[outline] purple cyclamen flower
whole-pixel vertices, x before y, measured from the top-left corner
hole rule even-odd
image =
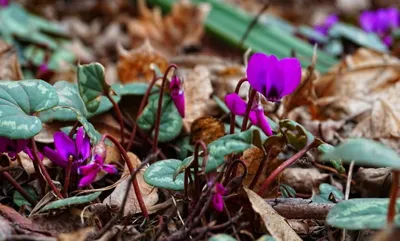
[[[0,7],[8,7],[9,5],[9,0],[0,0]]]
[[[95,181],[98,172],[103,171],[104,171],[110,174],[115,174],[119,171],[112,165],[108,164],[104,164],[104,160],[101,156],[96,154],[90,163],[86,164],[88,165],[80,166],[78,169],[78,174],[82,176],[83,176],[80,180],[78,185],[79,187],[83,187],[89,185],[93,182]]]
[[[11,159],[15,159],[16,155],[27,147],[29,140],[20,139],[16,140],[12,140],[8,138],[4,137],[0,137],[0,153],[7,153],[8,155]]]
[[[220,183],[216,183],[214,189],[214,193],[212,198],[212,202],[213,206],[216,211],[221,212],[223,211],[224,205],[223,195],[224,195],[226,191],[225,187],[221,184]]]
[[[293,92],[301,82],[301,66],[299,61],[295,58],[284,58],[279,60],[273,55],[268,56],[262,53],[255,53],[250,59],[247,68],[247,77],[251,87],[265,96],[268,101],[278,102],[285,96]]]
[[[336,14],[332,14],[332,15],[327,16],[322,24],[318,25],[317,25],[314,27],[315,31],[316,31],[325,36],[328,35],[330,28],[338,22],[339,20],[338,16]]]
[[[269,125],[268,121],[264,113],[263,106],[262,108],[261,104],[257,103],[257,104],[253,105],[251,109],[249,114],[249,118],[253,125],[260,127],[267,136],[271,136],[273,134],[270,126]],[[233,114],[243,116],[245,115],[247,105],[245,101],[241,99],[239,95],[234,93],[225,96],[225,102],[227,106]]]
[[[185,114],[185,99],[183,87],[183,80],[180,76],[174,75],[171,80],[170,83],[169,88],[171,92],[171,97],[178,111],[182,118],[184,118]]]
[[[90,141],[89,137],[85,133],[83,127],[80,127],[77,132],[75,141],[69,137],[69,136],[62,132],[56,132],[54,135],[54,141],[56,150],[53,150],[47,147],[44,148],[44,153],[51,161],[57,165],[66,168],[71,157],[73,161],[71,172],[73,173],[77,173],[78,167],[82,165],[85,160],[90,157]]]

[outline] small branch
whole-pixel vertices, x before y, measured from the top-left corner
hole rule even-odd
[[[137,170],[133,167],[128,155],[127,154],[125,150],[119,142],[112,136],[108,134],[104,134],[102,138],[102,141],[107,138],[112,141],[119,150],[120,153],[128,167],[129,171],[130,171],[131,175]],[[132,180],[132,182],[137,199],[142,213],[144,217],[148,220],[149,220],[149,215],[143,199],[139,185],[137,181],[136,176],[134,176]]]
[[[32,205],[32,207],[36,206],[37,202],[34,200],[32,198],[20,185],[8,172],[4,171],[0,173],[2,174],[1,175],[8,180],[15,189]]]
[[[393,175],[391,191],[387,217],[387,224],[389,227],[394,223],[394,219],[396,214],[396,203],[399,187],[398,189],[399,183],[399,176],[400,172],[396,170],[395,169],[392,173]]]
[[[328,213],[335,205],[330,203],[312,203],[308,201],[310,203],[305,203],[303,198],[290,198],[290,202],[284,203],[286,202],[278,202],[278,204],[276,200],[267,200],[267,203],[271,205],[274,209],[276,211],[282,216],[288,219],[308,219],[325,220]]]
[[[39,166],[40,170],[44,177],[47,183],[55,194],[61,199],[63,198],[63,197],[60,192],[56,187],[53,182],[50,176],[47,171],[46,167],[43,164],[38,154],[38,150],[34,139],[32,138],[31,137],[32,152],[34,159],[33,161]],[[37,174],[40,175],[40,172]]]
[[[288,159],[275,169],[268,177],[264,182],[257,194],[260,196],[263,196],[265,192],[269,187],[270,185],[281,172],[285,169],[291,165],[297,160],[301,157],[309,150],[313,147],[313,143],[312,143],[308,145],[307,145],[297,153]]]
[[[121,111],[118,105],[114,100],[110,94],[109,90],[107,93],[105,93],[106,96],[110,101],[111,102],[116,113],[119,121],[120,127],[121,143],[124,143],[124,122]]]

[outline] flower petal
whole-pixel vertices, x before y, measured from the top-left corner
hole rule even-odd
[[[84,176],[88,175],[90,172],[95,171],[93,172],[98,172],[99,170],[100,169],[98,165],[93,163],[89,163],[89,164],[82,166],[78,167],[78,174]]]
[[[268,74],[269,69],[270,57],[266,55],[263,53],[256,53],[251,56],[251,57],[248,63],[247,69],[246,70],[248,82],[249,82],[252,88],[263,94],[266,92],[266,87],[267,83],[266,82]]]
[[[89,173],[81,178],[79,182],[78,187],[83,187],[91,184],[95,179],[97,175],[97,171],[90,171]]]
[[[387,20],[391,28],[395,29],[395,28],[399,27],[400,23],[400,12],[395,8],[388,8],[387,11]]]
[[[109,164],[104,164],[102,167],[103,170],[110,174],[114,174],[118,173],[118,169],[113,165]]]
[[[75,142],[68,137],[69,136],[62,132],[56,132],[54,135],[54,141],[56,149],[58,153],[63,159],[66,162],[68,162],[69,156],[71,155],[75,157],[76,158],[77,157],[77,153],[76,149]]]
[[[90,139],[86,133],[85,132],[83,127],[80,127],[77,132],[76,139],[76,148],[77,148],[81,158],[83,159],[81,160],[86,160],[90,155]]]
[[[215,191],[217,194],[224,195],[226,191],[225,187],[220,183],[216,183],[215,186]]]
[[[266,81],[266,87],[264,92],[262,92],[265,97],[266,97],[268,101],[276,102],[281,100],[282,96],[282,92],[284,91],[285,82],[284,77],[285,76],[280,61],[275,56],[271,55],[270,60],[268,64],[268,75]]]
[[[180,90],[176,91],[172,91],[171,93],[171,97],[178,111],[182,118],[186,117],[185,116],[185,98],[183,90]]]
[[[22,151],[24,151],[32,161],[33,160],[34,160],[33,152],[32,152],[31,148],[27,147]],[[41,161],[43,161],[44,155],[40,152],[38,152],[38,155]]]
[[[59,153],[53,150],[48,147],[44,147],[44,155],[48,157],[52,162],[59,166],[63,167],[67,167],[68,161],[64,160],[63,157],[61,157]]]
[[[215,210],[219,212],[222,212],[224,207],[224,201],[222,195],[218,194],[214,194],[212,198],[212,203]]]
[[[301,69],[301,65],[298,59],[294,58],[284,58],[279,61],[279,64],[281,69],[284,74],[283,85],[283,89],[281,93],[281,97],[290,94],[297,88],[301,81],[302,70]]]
[[[241,99],[239,95],[234,93],[233,93],[225,96],[225,102],[227,106],[232,113],[236,115],[244,115],[246,111],[246,107],[247,105],[245,101]]]
[[[375,15],[373,12],[367,11],[365,11],[360,15],[359,20],[360,24],[363,29],[367,32],[371,32],[375,31]]]
[[[272,130],[270,126],[262,108],[255,111],[255,112],[257,120],[257,126],[261,128],[266,135],[269,136],[273,135]]]

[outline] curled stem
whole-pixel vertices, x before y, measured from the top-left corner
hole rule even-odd
[[[244,117],[241,129],[241,131],[245,131],[246,130],[249,117],[249,116],[253,101],[257,92],[255,91],[257,90],[252,89],[250,94],[248,102],[246,107],[246,111]]]
[[[60,192],[56,187],[53,182],[45,167],[40,159],[39,155],[38,154],[38,150],[34,139],[32,138],[31,137],[32,152],[34,159],[33,161],[37,164],[41,171],[37,174],[40,175],[40,172],[42,173],[47,183],[55,194],[61,199],[63,198],[63,197]]]
[[[267,155],[264,155],[262,160],[258,167],[257,171],[250,185],[249,184],[249,189],[253,190],[259,179],[262,173],[262,172],[265,168],[265,166],[269,159],[270,154],[270,150],[268,150]]]
[[[230,125],[230,134],[234,134],[235,130],[235,116],[236,116],[235,114],[231,112]],[[247,81],[247,77],[240,79],[235,88],[235,92],[233,93],[238,94],[241,87],[243,83]]]
[[[34,200],[32,198],[20,185],[8,172],[4,171],[5,172],[1,172],[1,175],[10,182],[13,187],[29,202],[32,206],[32,207],[36,206],[37,202]]]
[[[163,77],[163,78],[159,94],[158,106],[156,116],[154,130],[154,135],[152,149],[152,153],[154,153],[157,151],[157,147],[158,141],[159,131],[161,119],[162,109],[163,97],[165,86],[167,83],[167,77],[170,70],[171,72],[171,69],[177,69],[177,66],[173,64],[167,68],[167,69]]]
[[[120,126],[121,142],[122,143],[124,143],[124,122],[122,114],[118,104],[116,103],[110,94],[110,91],[107,91],[105,94],[106,96],[110,101],[111,102],[116,113],[119,121]]]
[[[257,194],[260,196],[263,196],[265,192],[269,187],[270,185],[281,172],[286,168],[291,165],[297,160],[301,157],[309,150],[313,147],[314,143],[312,143],[307,145],[297,153],[288,159],[275,169],[268,177],[264,182]]]
[[[108,134],[104,134],[106,135],[103,135],[102,140],[103,141],[107,138],[115,144],[128,167],[129,170],[132,176],[136,171],[137,169],[134,168],[125,150],[119,142],[112,136]],[[149,215],[142,196],[138,182],[136,176],[134,176],[132,180],[132,184],[134,188],[135,194],[137,198],[141,211],[146,220],[149,220]]]
[[[395,169],[392,173],[393,176],[391,189],[390,198],[388,210],[387,219],[387,225],[390,227],[394,222],[395,217],[396,213],[396,203],[399,187],[398,189],[399,178],[400,172],[396,170]]]

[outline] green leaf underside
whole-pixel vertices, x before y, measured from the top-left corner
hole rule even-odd
[[[383,229],[386,225],[389,200],[388,198],[361,198],[357,199],[352,199],[340,202],[333,207],[328,214],[326,221],[330,225],[339,228],[350,230],[377,229]],[[395,226],[400,226],[400,216],[398,213],[395,217]],[[400,207],[400,200],[397,200],[396,207],[397,205],[397,211]]]
[[[280,120],[279,125],[281,129],[285,128],[285,130],[282,130],[290,144],[292,145],[298,150],[302,149],[303,147],[312,143],[315,139],[315,137],[301,125],[293,120],[286,119],[281,121]]]
[[[58,101],[57,91],[49,84],[41,80],[25,80],[23,81],[0,81],[0,136],[7,137],[13,139],[27,139],[32,137],[39,133],[42,127],[42,124],[39,118],[32,114],[49,109],[57,105]]]
[[[227,135],[216,140],[210,143],[207,147],[209,155],[206,167],[206,171],[207,173],[215,170],[221,165],[223,164],[225,156],[232,154],[236,154],[244,151],[252,146],[253,134],[254,130],[249,130],[236,134]],[[193,155],[184,159],[175,171],[174,173],[174,177],[192,164],[194,156]],[[199,166],[201,166],[203,158],[199,157]]]
[[[329,159],[329,161],[336,170],[340,173],[345,173],[346,170],[345,169],[342,164],[342,160],[339,158],[335,158],[333,159]],[[325,154],[323,153],[328,153],[334,150],[335,148],[335,147],[329,144],[326,143],[319,145],[318,148],[317,148],[319,152]]]
[[[107,85],[105,81],[104,71],[104,67],[99,63],[93,63],[85,65],[78,65],[78,86],[79,92],[86,106],[88,111],[95,112],[99,107],[100,103],[100,99],[104,92]]]
[[[183,122],[181,117],[174,104],[171,98],[168,94],[164,94],[163,99],[161,119],[159,132],[159,136],[158,138],[159,142],[164,143],[172,140],[176,138],[180,133],[183,126]],[[149,97],[149,101],[143,112],[139,117],[137,121],[138,126],[143,130],[148,131],[152,129],[154,125],[158,106],[159,97],[157,92]]]
[[[22,205],[31,206],[31,202],[30,204],[18,191],[14,191],[13,198],[13,202],[19,207],[24,206]],[[38,197],[35,191],[32,187],[28,186],[23,187],[23,188],[33,200],[37,200],[38,198]]]
[[[359,138],[351,139],[336,147],[333,151],[323,154],[321,157],[322,160],[341,159],[345,162],[350,162],[353,160],[358,165],[363,165],[381,167],[389,167],[393,168],[400,169],[400,158],[398,154],[393,150],[389,148],[378,142],[367,139]]]
[[[39,117],[43,122],[62,121],[75,121],[77,118],[76,113],[72,110],[68,108],[61,108],[64,107],[68,107],[73,108],[78,111],[84,116],[87,116],[87,111],[82,99],[81,98],[76,85],[65,81],[59,81],[54,84],[54,88],[56,89],[59,99],[58,107],[62,107],[55,109],[51,110],[47,110],[40,113]]]
[[[208,239],[208,241],[236,241],[236,239],[229,235],[225,234],[219,234],[215,235]]]
[[[144,180],[149,184],[157,187],[169,189],[178,191],[184,189],[184,173],[179,174],[175,181],[173,178],[173,174],[177,167],[180,165],[181,161],[174,159],[169,159],[165,160],[159,161],[149,166],[146,170],[144,174]]]
[[[40,211],[41,212],[68,207],[74,205],[75,205],[83,204],[91,202],[97,198],[101,193],[102,192],[95,192],[90,194],[82,196],[77,196],[63,199],[52,202],[43,207]]]

